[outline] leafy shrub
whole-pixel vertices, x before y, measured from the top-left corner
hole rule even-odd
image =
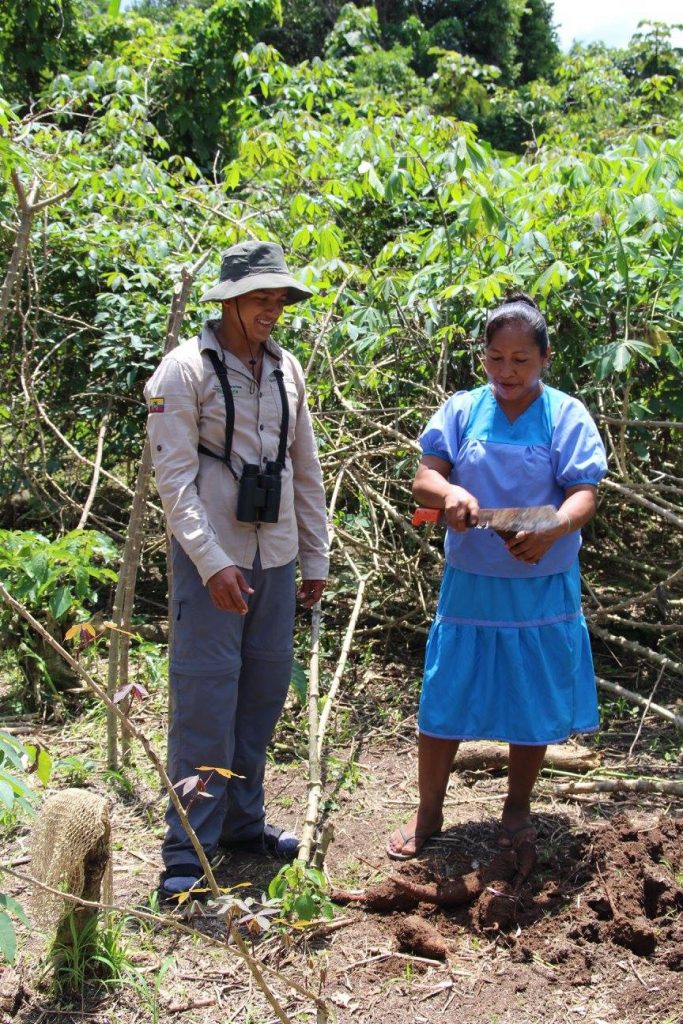
[[[428,94],[424,84],[410,66],[411,51],[409,47],[396,46],[389,50],[377,49],[361,52],[355,59],[352,80],[357,87],[372,87],[389,95],[393,95],[405,104],[423,102]]]
[[[0,730],[0,803],[1,807],[0,820],[4,824],[6,815],[15,813],[18,809],[31,815],[34,813],[35,795],[20,776],[24,774],[29,766],[31,771],[36,773],[41,782],[47,783],[51,769],[51,757],[45,749],[25,745],[15,737]],[[0,956],[9,962],[13,962],[16,952],[16,936],[13,918],[18,918],[25,926],[29,924],[21,904],[12,897],[4,893],[0,893]]]
[[[88,608],[98,601],[97,585],[115,582],[118,574],[108,566],[117,559],[117,547],[108,537],[96,531],[75,530],[54,541],[36,532],[0,530],[0,580],[15,599],[23,603],[55,638],[61,638],[67,621],[86,617]],[[4,605],[0,609],[0,623],[3,645],[16,653],[18,664],[27,680],[37,673],[52,691],[58,682],[73,678],[59,656],[10,609]]]

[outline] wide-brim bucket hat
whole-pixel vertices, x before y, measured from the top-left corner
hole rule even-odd
[[[259,289],[288,289],[288,298],[286,304],[293,304],[308,298],[315,293],[295,281],[287,267],[282,247],[278,243],[255,241],[250,241],[234,245],[223,254],[219,282],[201,296],[201,301],[224,301]]]

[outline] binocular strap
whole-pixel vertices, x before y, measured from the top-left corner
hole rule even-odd
[[[198,447],[198,452],[224,462],[236,481],[239,478],[231,463],[231,457],[235,417],[235,408],[233,395],[229,383],[226,365],[214,350],[208,348],[207,352],[218,378],[223,393],[226,412],[225,439],[224,455],[219,455],[200,443]],[[282,469],[285,463],[289,423],[289,406],[286,391],[284,385],[284,376],[282,371],[279,367],[274,372],[281,400],[282,412],[277,460]]]

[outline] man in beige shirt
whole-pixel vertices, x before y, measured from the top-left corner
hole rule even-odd
[[[174,633],[169,672],[173,712],[169,730],[169,773],[174,783],[194,773],[200,763],[228,769],[243,777],[227,779],[215,772],[207,786],[212,799],[190,799],[190,820],[207,854],[212,855],[220,845],[270,851],[287,858],[296,854],[297,837],[265,822],[263,784],[267,746],[282,709],[291,677],[295,602],[295,563],[298,554],[303,579],[297,595],[307,608],[320,599],[328,570],[328,544],[323,483],[299,362],[269,337],[284,308],[311,295],[289,275],[281,248],[273,243],[251,242],[235,245],[224,254],[219,283],[201,298],[222,303],[221,319],[206,321],[200,335],[182,344],[166,356],[144,389],[149,409],[148,428],[159,494],[172,532]],[[165,897],[188,888],[201,876],[200,865],[173,809],[169,803],[161,892]]]

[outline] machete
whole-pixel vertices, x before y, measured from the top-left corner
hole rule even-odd
[[[476,529],[492,529],[504,539],[509,539],[520,531],[541,532],[557,525],[557,511],[552,505],[538,506],[489,509],[480,507]],[[423,523],[438,524],[442,522],[443,510],[420,507],[414,511],[411,522],[415,527]]]

